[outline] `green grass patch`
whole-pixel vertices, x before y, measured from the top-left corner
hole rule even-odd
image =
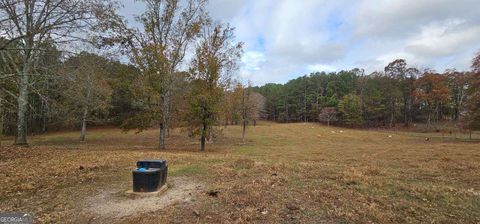
[[[206,175],[208,170],[207,166],[206,164],[198,163],[199,164],[194,164],[184,165],[177,168],[178,167],[174,167],[170,168],[169,166],[169,175],[176,176],[199,176]]]

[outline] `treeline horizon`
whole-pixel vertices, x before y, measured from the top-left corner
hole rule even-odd
[[[430,69],[419,69],[409,66],[405,59],[397,59],[387,65],[383,71],[376,71],[366,75],[364,70],[358,68],[336,72],[316,72],[293,79],[283,84],[268,83],[264,85],[254,87],[253,90],[265,96],[265,110],[263,114],[264,119],[280,122],[322,122],[326,124],[354,127],[386,127],[390,128],[400,124],[406,127],[410,126],[414,123],[426,123],[428,128],[440,121],[451,121],[458,122],[459,127],[470,130],[476,130],[480,128],[478,115],[480,55],[478,53],[472,61],[472,71],[458,71],[454,69],[447,69],[442,74]]]
[[[424,122],[428,124],[447,119],[461,122],[462,127],[472,130],[480,129],[480,54],[473,59],[472,71],[460,72],[453,70],[440,74],[432,70],[421,70],[408,66],[404,59],[396,60],[386,66],[384,71],[365,75],[362,69],[329,73],[317,73],[292,80],[285,84],[270,84],[260,87],[255,87],[239,82],[236,77],[243,51],[243,44],[235,39],[235,29],[227,23],[212,20],[207,10],[207,0],[141,0],[145,10],[135,18],[142,28],[131,26],[117,11],[122,7],[114,0],[53,0],[47,1],[5,0],[0,3],[0,138],[5,134],[15,135],[14,145],[28,145],[27,134],[44,133],[52,129],[74,127],[80,129],[80,141],[86,141],[88,126],[102,124],[116,124],[124,130],[142,131],[149,128],[159,128],[158,149],[166,149],[169,130],[180,126],[191,138],[198,138],[201,150],[205,150],[205,142],[220,135],[222,125],[239,124],[243,126],[242,138],[245,143],[246,126],[262,117],[269,120],[284,122],[306,121],[318,121],[348,126],[381,126],[392,127],[399,122],[409,125],[413,122]],[[111,53],[121,54],[130,61],[128,65],[102,56]],[[75,45],[75,49],[64,48]]]
[[[48,66],[48,76],[43,77],[35,83],[35,92],[29,94],[25,131],[27,135],[45,134],[51,131],[76,130],[81,130],[81,141],[86,141],[86,126],[116,126],[125,131],[142,131],[146,129],[160,127],[155,118],[157,111],[151,111],[151,106],[156,104],[151,100],[154,96],[140,88],[138,78],[143,73],[131,63],[125,63],[120,60],[87,52],[83,52],[66,57],[62,57],[62,52],[52,48],[43,56]],[[216,115],[209,120],[212,129],[216,126],[239,125],[246,126],[255,122],[260,119],[264,101],[263,96],[252,91],[252,87],[247,84],[242,83],[231,77],[225,77],[221,87],[215,89],[214,107],[211,113]],[[170,118],[166,135],[173,128],[183,128],[189,136],[194,137],[200,133],[195,128],[201,124],[190,125],[195,119],[196,108],[202,107],[194,97],[205,97],[202,93],[196,92],[195,83],[188,71],[180,71],[175,74],[177,78],[176,91],[174,95],[175,105],[170,108]],[[14,103],[16,99],[15,95],[1,94],[2,102],[10,106],[3,108],[1,115],[2,121],[0,126],[4,135],[17,136],[17,108]],[[7,79],[2,84],[3,93],[10,93],[16,90],[13,80]],[[221,130],[211,130],[206,139],[210,140],[215,138],[219,135]],[[4,65],[5,61],[0,60],[0,65]]]

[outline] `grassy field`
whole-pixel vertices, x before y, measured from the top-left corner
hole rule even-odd
[[[88,132],[86,143],[78,143],[78,132],[57,133],[33,137],[30,148],[14,148],[9,141],[3,142],[0,157],[0,211],[19,211],[32,213],[38,223],[60,222],[87,223],[270,223],[480,223],[480,144],[442,136],[425,141],[426,134],[378,131],[365,131],[328,127],[315,124],[277,124],[265,122],[254,128],[249,126],[247,144],[242,144],[240,127],[230,126],[223,131],[224,136],[214,143],[208,143],[206,153],[198,152],[198,142],[194,139],[186,138],[184,133],[174,131],[168,141],[169,150],[160,152],[156,149],[158,130],[151,130],[137,134],[131,133],[125,134],[116,129],[99,129]],[[158,201],[128,197],[123,194],[131,186],[131,171],[137,160],[146,158],[163,158],[169,162],[169,193],[188,185],[188,194],[182,198],[170,194],[165,206],[159,205]],[[99,212],[110,205],[117,206],[122,205],[140,206],[138,211],[124,208],[125,213]],[[151,208],[141,207],[142,202]]]

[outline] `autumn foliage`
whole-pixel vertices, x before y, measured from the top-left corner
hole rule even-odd
[[[480,51],[473,60],[472,63],[472,69],[473,71],[470,77],[470,85],[467,92],[467,103],[466,105],[467,111],[466,115],[464,119],[464,123],[465,127],[471,130],[480,130]]]
[[[415,93],[414,93],[420,104],[421,108],[425,108],[428,114],[427,123],[429,126],[431,123],[431,118],[433,113],[441,113],[440,109],[443,104],[447,103],[450,95],[450,92],[445,83],[445,77],[439,74],[433,73],[427,73],[420,77],[416,83],[416,89]]]

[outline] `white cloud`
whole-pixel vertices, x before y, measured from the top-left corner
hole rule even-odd
[[[211,16],[215,19],[225,20],[229,20],[233,18],[240,11],[244,9],[242,8],[246,5],[247,1],[245,0],[210,0],[208,7],[209,12]]]
[[[231,12],[236,15],[229,21],[235,26],[237,39],[245,42],[246,54],[242,59],[241,77],[250,79],[256,84],[262,84],[266,82],[283,82],[306,71],[309,65],[330,63],[338,60],[345,56],[346,51],[344,45],[340,42],[332,39],[325,25],[330,15],[330,10],[341,6],[337,2],[322,0],[304,0],[301,4],[295,0],[273,1],[263,0],[251,1],[243,1],[244,5],[238,8],[237,12]]]
[[[465,20],[453,19],[440,23],[436,22],[422,27],[420,34],[408,39],[406,45],[406,51],[419,56],[426,57],[446,56],[454,54],[459,51],[463,50],[463,48],[475,43],[480,35],[480,26],[465,26]]]
[[[250,80],[257,84],[263,84],[267,82],[284,82],[315,70],[342,70],[358,67],[365,68],[367,72],[382,70],[386,64],[398,58],[405,58],[409,64],[419,67],[428,67],[439,70],[454,67],[460,70],[468,69],[473,54],[480,49],[480,10],[478,10],[478,0],[464,0],[460,1],[444,0],[360,0],[356,1],[342,0],[211,0],[208,8],[215,19],[228,22],[236,28],[236,40],[245,42],[245,54],[242,58],[240,73],[241,78]]]
[[[261,67],[266,61],[265,55],[261,52],[255,51],[247,51],[249,52],[245,52],[241,59],[243,69],[247,70],[248,71],[256,71],[260,70]]]
[[[324,64],[313,64],[308,66],[308,71],[311,72],[316,72],[320,71],[331,72],[337,71],[337,68],[333,67],[335,66]]]
[[[418,31],[425,24],[436,21],[442,21],[448,19],[462,17],[474,21],[479,21],[478,0],[464,0],[460,1],[444,0],[363,0],[359,3],[357,12],[354,16],[355,31],[359,34],[374,37],[403,38]]]
[[[453,1],[445,0],[381,0],[377,1],[369,0],[363,0],[358,5],[357,12],[352,17],[351,22],[354,32],[352,39],[362,41],[363,45],[361,49],[365,51],[361,59],[356,59],[364,63],[356,63],[366,67],[367,71],[373,69],[380,70],[389,62],[397,58],[405,58],[409,64],[418,67],[429,67],[440,71],[447,68],[469,69],[469,64],[474,52],[480,48],[480,13],[477,9],[478,1],[474,0]]]

